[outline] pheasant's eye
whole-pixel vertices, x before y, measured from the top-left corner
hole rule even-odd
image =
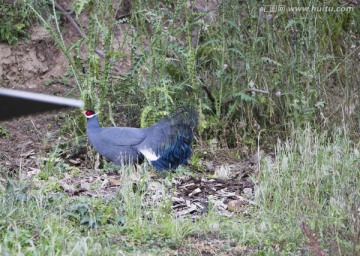
[[[95,114],[96,113],[92,110],[86,110],[85,113],[86,116],[89,117]]]

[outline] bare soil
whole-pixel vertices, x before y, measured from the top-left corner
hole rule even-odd
[[[7,88],[62,96],[66,95],[73,89],[72,86],[60,82],[61,78],[65,76],[68,70],[68,63],[66,59],[50,37],[49,33],[45,28],[39,27],[34,27],[31,34],[31,38],[14,46],[4,44],[0,44],[0,85]],[[3,133],[0,137],[0,166],[7,168],[10,172],[17,171],[21,167],[22,171],[26,171],[30,168],[38,168],[39,164],[37,161],[39,155],[44,154],[51,146],[64,120],[65,116],[63,112],[46,114],[19,118],[0,123]]]

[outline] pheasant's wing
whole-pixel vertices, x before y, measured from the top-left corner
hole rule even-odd
[[[107,128],[102,128],[100,133],[99,134],[101,140],[110,145],[123,146],[135,146],[143,142],[146,137],[146,132],[145,134],[144,129],[137,128],[119,127],[105,127]]]
[[[97,136],[96,140],[101,141],[101,148],[99,148],[99,145],[93,144],[96,150],[102,155],[111,161],[119,165],[125,165],[133,163],[142,163],[144,158],[141,152],[135,147],[142,142],[146,138],[146,134],[144,133],[144,129],[121,127],[107,127],[101,129]]]
[[[193,131],[197,125],[197,114],[195,110],[191,109],[179,109],[175,114],[163,119],[151,127],[146,129],[146,137],[136,148],[150,161],[153,166],[159,170],[176,168],[181,164],[186,164],[191,154],[191,148],[190,148],[193,135]]]

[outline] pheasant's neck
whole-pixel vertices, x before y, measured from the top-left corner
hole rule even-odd
[[[93,117],[87,120],[87,130],[95,130],[100,129],[99,120],[98,122],[98,117],[96,116]]]

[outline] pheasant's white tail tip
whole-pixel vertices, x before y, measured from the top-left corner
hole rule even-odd
[[[154,151],[150,148],[145,148],[140,150],[139,150],[145,157],[148,161],[155,161],[159,159],[160,157],[161,156],[157,156]]]

